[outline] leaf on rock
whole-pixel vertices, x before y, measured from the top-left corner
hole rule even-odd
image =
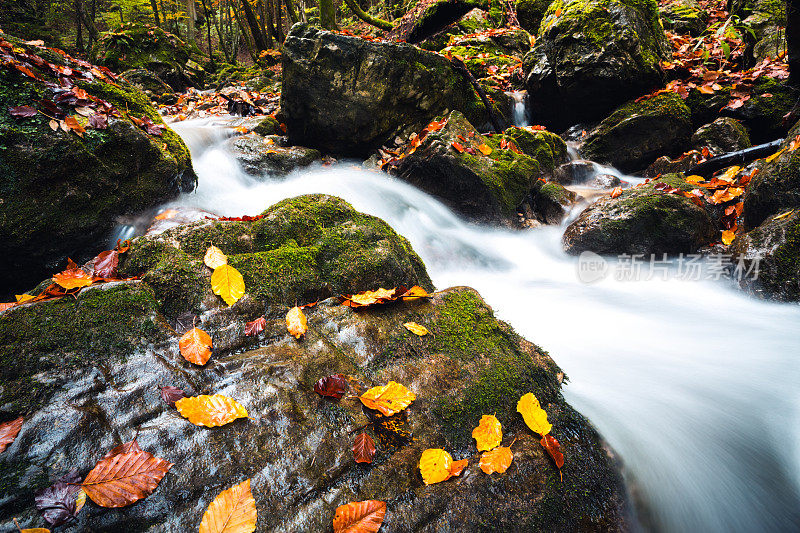
[[[353,307],[361,307],[384,303],[394,300],[397,289],[388,289],[380,288],[374,291],[366,291],[352,295],[346,298],[342,305]]]
[[[374,440],[367,434],[363,432],[356,436],[352,449],[356,463],[371,463],[376,451]]]
[[[409,406],[416,398],[414,393],[401,384],[391,381],[387,385],[374,387],[368,390],[359,397],[361,401],[366,407],[380,411],[384,416],[390,416],[403,410]]]
[[[554,461],[559,470],[564,466],[564,457],[560,449],[560,445],[557,439],[549,434],[542,437],[540,443],[548,453]]]
[[[103,130],[108,128],[108,116],[104,114],[96,113],[89,117],[88,123],[91,128]]]
[[[81,491],[80,486],[81,479],[76,470],[73,470],[48,487],[39,491],[35,495],[35,505],[46,521],[53,526],[58,526],[73,520],[79,510],[76,503],[77,493]]]
[[[175,402],[175,406],[179,413],[195,425],[209,427],[215,427],[227,424],[239,418],[247,418],[248,414],[246,409],[236,401],[224,395],[203,395],[183,398]]]
[[[492,148],[487,145],[487,144],[483,143],[477,146],[478,149],[482,154],[487,156],[492,153]]]
[[[34,116],[37,114],[37,110],[31,106],[21,105],[23,106],[8,107],[9,114],[13,117],[18,118],[29,118]]]
[[[324,397],[330,397],[339,400],[349,388],[348,382],[343,374],[335,374],[322,378],[315,383],[314,387],[314,391],[318,394]]]
[[[455,476],[459,476],[467,465],[469,460],[454,461],[449,453],[442,449],[426,449],[422,454],[420,460],[419,467],[424,483],[429,485],[445,481]]]
[[[222,297],[225,302],[230,306],[237,302],[244,294],[245,290],[245,286],[243,278],[239,271],[229,265],[225,264],[216,268],[211,277],[212,290],[216,294]]]
[[[735,232],[729,229],[727,230],[722,231],[721,240],[724,245],[730,245],[733,241],[735,238]]]
[[[785,150],[785,148],[784,148],[767,157],[766,158],[766,163],[770,163],[779,157]]]
[[[187,361],[200,366],[205,365],[211,356],[212,341],[210,336],[206,332],[195,327],[185,333],[181,338],[179,342],[180,353]]]
[[[307,330],[307,319],[300,307],[296,306],[287,311],[286,322],[288,332],[297,339],[299,339],[304,336]]]
[[[251,533],[256,530],[257,511],[250,484],[252,480],[247,480],[220,493],[211,503],[204,514],[199,529],[199,533]]]
[[[82,486],[88,497],[100,506],[113,508],[127,506],[150,495],[173,464],[142,450],[133,450],[128,452],[115,455],[101,459],[83,481]]]
[[[252,336],[257,335],[262,332],[265,328],[266,324],[266,318],[262,316],[255,320],[245,324],[245,336]]]
[[[472,436],[476,441],[477,451],[486,451],[494,449],[502,443],[502,428],[498,419],[492,415],[483,415],[481,418],[477,427],[473,429]]]
[[[115,249],[102,252],[96,256],[93,262],[94,275],[103,278],[118,278],[119,253]]]
[[[403,324],[406,329],[419,336],[424,336],[429,334],[429,330],[423,326],[414,322],[408,322]]]
[[[400,298],[404,300],[411,301],[416,300],[422,298],[430,298],[433,296],[420,286],[413,286],[402,294],[401,293]]]
[[[108,451],[104,457],[104,459],[108,459],[116,455],[138,451],[142,451],[137,442],[134,438],[134,440],[121,444],[115,447]]]
[[[614,199],[618,197],[621,196],[622,192],[623,192],[621,187],[615,187],[610,194],[610,198]]]
[[[334,533],[376,533],[380,528],[386,515],[386,502],[375,500],[365,500],[367,501],[354,502],[339,506],[336,511],[333,521],[333,527]]]
[[[179,400],[187,397],[186,393],[181,389],[177,387],[171,386],[164,386],[160,388],[160,395],[163,401],[174,408],[175,402]]]
[[[513,454],[510,447],[499,447],[483,453],[480,460],[480,467],[483,472],[487,474],[498,473],[503,473],[508,469],[512,462],[513,458]]]
[[[547,414],[540,406],[538,399],[531,393],[527,393],[520,398],[517,405],[517,411],[521,413],[525,422],[531,430],[543,436],[551,432],[552,426],[547,419]]]
[[[70,259],[68,259],[67,269],[53,276],[52,278],[55,283],[68,290],[85,287],[91,285],[93,281],[92,276],[81,269]]]
[[[14,442],[20,431],[23,423],[24,418],[21,416],[13,420],[0,424],[0,453],[2,453],[8,446]]]
[[[454,149],[460,153],[462,153],[465,151],[464,146],[457,142],[452,142],[451,145]]]
[[[63,122],[69,129],[75,132],[78,136],[82,137],[87,132],[83,127],[78,121],[75,115],[72,115],[65,118]]]
[[[214,270],[223,265],[226,265],[228,258],[218,247],[212,245],[208,247],[208,248],[204,256],[204,262],[206,266]]]

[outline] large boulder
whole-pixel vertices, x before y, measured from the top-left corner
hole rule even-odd
[[[516,218],[517,209],[527,197],[537,179],[551,173],[555,167],[566,160],[566,144],[557,136],[548,132],[534,132],[520,128],[511,128],[501,135],[484,136],[478,133],[460,112],[454,111],[448,117],[445,125],[441,130],[428,134],[414,151],[390,164],[389,169],[393,174],[437,197],[461,214],[473,220],[482,221],[507,222]],[[520,154],[508,147],[500,148],[504,142],[513,141],[519,148]]]
[[[322,158],[322,154],[318,150],[297,146],[283,146],[283,138],[275,136],[264,136],[252,132],[245,135],[233,137],[225,142],[226,149],[234,156],[248,174],[256,176],[263,176],[267,175],[278,176],[288,174],[294,170],[308,166]],[[270,124],[270,120],[263,120],[257,128],[266,129]]]
[[[416,285],[432,288],[423,264],[405,238],[398,235],[382,220],[358,212],[340,198],[322,195],[309,195],[283,201],[269,208],[256,221],[225,221],[205,220],[140,238],[133,242],[120,268],[125,275],[142,277],[154,290],[162,312],[173,318],[188,311],[198,312],[224,306],[222,299],[212,293],[210,282],[211,270],[204,265],[203,257],[209,245],[215,245],[228,255],[228,263],[241,272],[246,286],[245,297],[272,304],[284,304],[310,302],[339,294],[356,292],[381,286]]]
[[[529,93],[533,121],[560,128],[569,126],[577,122],[601,118],[619,104],[645,93],[662,82],[661,60],[667,59],[668,47],[659,19],[656,0],[556,0],[550,6],[542,22],[536,46],[526,57],[523,67]]]
[[[44,81],[35,80],[14,70],[9,62],[0,69],[0,247],[7,256],[0,268],[0,291],[23,290],[65,265],[68,256],[77,261],[88,259],[102,249],[101,241],[109,236],[119,216],[139,213],[194,187],[195,179],[188,149],[177,135],[168,128],[151,133],[135,124],[129,117],[147,118],[155,125],[163,125],[163,121],[142,92],[122,80],[114,81],[109,74],[94,75],[91,81],[75,74],[95,67],[77,63],[51,50],[28,45],[12,39],[13,46],[73,73],[77,94],[49,83],[56,80],[47,63],[40,69],[16,52],[22,63]],[[116,108],[120,116],[109,116],[107,129],[92,128],[74,109],[79,106],[92,106],[102,112],[102,104],[87,100],[81,91]],[[80,135],[73,131],[52,130],[49,124],[53,115],[70,116],[87,130]],[[9,108],[22,105],[39,107],[42,112],[28,118],[11,116]]]
[[[739,268],[737,276],[740,285],[761,296],[788,301],[800,301],[800,209],[791,209],[769,218],[762,224],[748,233],[737,236],[731,248],[734,262]]]
[[[699,150],[706,146],[713,155],[719,155],[748,148],[752,145],[747,131],[739,121],[729,117],[721,117],[711,123],[702,126],[694,132],[691,138],[692,148]]]
[[[446,26],[441,30],[415,44],[421,48],[433,51],[440,51],[449,44],[451,38],[461,36],[476,34],[492,28],[492,24],[489,20],[487,12],[479,8],[474,8],[455,22]]]
[[[563,236],[563,243],[567,252],[575,254],[590,251],[600,254],[644,254],[647,258],[651,254],[668,254],[693,253],[716,238],[718,233],[711,216],[704,207],[698,206],[684,196],[660,191],[655,187],[660,183],[687,191],[692,190],[694,186],[684,181],[680,175],[666,175],[657,180],[624,191],[617,198],[605,197],[595,202],[567,227]]]
[[[687,34],[695,36],[699,35],[705,31],[709,20],[709,13],[695,0],[673,0],[659,4],[659,12],[664,28],[668,29],[680,34]]]
[[[800,151],[789,149],[796,136],[800,134],[800,121],[792,129],[787,138],[776,152],[781,154],[769,161],[761,160],[758,170],[749,182],[744,197],[744,210],[745,222],[750,229],[759,225],[768,217],[777,213],[782,209],[800,207]]]
[[[307,146],[332,154],[367,157],[371,151],[403,131],[418,131],[434,117],[452,110],[460,110],[475,124],[483,125],[488,119],[484,105],[468,80],[452,66],[445,57],[408,44],[373,41],[320,30],[301,23],[293,26],[284,44],[281,107],[291,144]]]
[[[519,24],[522,28],[533,34],[538,34],[541,22],[553,0],[515,0],[514,4]]]
[[[676,93],[668,92],[640,102],[630,102],[620,107],[587,134],[581,147],[581,152],[584,157],[591,160],[612,165],[623,171],[629,172],[643,169],[657,158],[664,155],[673,156],[681,153],[688,147],[692,129],[690,110]]]

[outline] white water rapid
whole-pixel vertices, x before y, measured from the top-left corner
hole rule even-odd
[[[500,317],[513,325],[523,336],[548,350],[570,379],[563,392],[571,404],[590,419],[623,460],[630,487],[640,505],[640,519],[645,530],[675,532],[755,532],[800,531],[800,306],[760,301],[741,293],[725,281],[682,281],[673,277],[668,280],[616,281],[612,276],[593,284],[582,283],[576,274],[577,259],[564,254],[559,243],[563,226],[515,231],[468,225],[431,196],[386,175],[343,163],[327,168],[316,166],[280,179],[254,179],[244,174],[220,144],[227,135],[223,126],[209,120],[178,123],[172,126],[191,146],[200,187],[169,205],[201,207],[224,216],[255,215],[279,200],[307,193],[327,193],[341,196],[360,210],[380,217],[408,239],[424,261],[437,288],[466,284],[477,289]]]

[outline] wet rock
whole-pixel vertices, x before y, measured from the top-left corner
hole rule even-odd
[[[455,22],[447,26],[439,32],[432,35],[417,43],[420,48],[433,51],[439,51],[446,47],[450,42],[451,37],[456,36],[475,34],[491,28],[492,26],[488,18],[488,13],[481,8],[475,8]]]
[[[741,24],[747,27],[753,32],[755,41],[759,41],[765,38],[769,34],[780,28],[784,28],[787,22],[786,13],[786,3],[779,0],[746,0],[739,2],[733,2],[739,7],[738,12],[743,19]]]
[[[706,146],[713,155],[720,155],[725,153],[744,149],[751,146],[749,135],[747,131],[738,120],[727,117],[721,117],[711,123],[702,126],[692,135],[691,140],[692,147],[699,150]]]
[[[686,173],[704,159],[701,153],[697,151],[691,151],[674,159],[667,156],[660,157],[649,166],[643,173],[643,177],[648,178],[655,178],[661,175],[676,173]]]
[[[706,30],[707,25],[709,18],[708,12],[695,0],[674,0],[659,5],[659,12],[664,28],[679,34],[686,34],[697,36]]]
[[[68,256],[81,263],[94,256],[115,226],[118,217],[141,212],[194,187],[195,178],[188,149],[177,135],[167,127],[160,136],[149,135],[126,118],[110,118],[108,129],[88,129],[82,138],[72,132],[52,131],[48,124],[50,119],[41,114],[20,120],[9,115],[8,107],[32,104],[32,99],[53,99],[53,94],[43,84],[4,68],[0,70],[0,149],[3,170],[0,176],[3,191],[0,203],[0,247],[7,256],[0,269],[0,290],[25,289],[64,267]],[[155,124],[163,124],[161,117],[141,91],[121,80],[115,85],[98,80],[78,83],[89,95],[104,99],[119,109],[137,117],[148,116]],[[57,53],[15,41],[15,45],[45,56],[49,61],[83,68],[68,62]]]
[[[531,99],[531,113],[534,121],[561,130],[579,121],[599,119],[621,103],[647,92],[662,82],[660,61],[667,58],[668,48],[660,22],[655,0],[634,1],[630,0],[556,0],[550,6],[542,23],[535,48],[526,56],[523,66],[527,86]]]
[[[779,156],[770,162],[764,160],[759,164],[758,171],[748,184],[744,197],[744,211],[745,221],[748,227],[753,228],[759,225],[768,217],[777,213],[782,210],[800,206],[800,151],[788,151],[789,145],[796,135],[800,134],[800,121],[792,129],[779,150],[783,150]]]
[[[517,208],[525,199],[538,178],[550,173],[566,156],[566,145],[557,135],[541,131],[534,132],[521,128],[509,128],[501,135],[481,136],[460,112],[454,111],[449,115],[447,123],[442,130],[427,135],[416,151],[393,163],[389,169],[393,174],[437,197],[463,215],[474,220],[507,222],[516,218]],[[523,153],[519,154],[509,149],[500,149],[503,139],[514,142]],[[480,145],[486,145],[490,151],[487,156],[479,151]],[[464,151],[460,152],[456,146],[462,147]]]
[[[192,366],[179,355],[176,336],[154,321],[138,341],[133,329],[120,328],[121,337],[77,335],[94,322],[108,328],[108,314],[136,323],[149,321],[152,307],[128,308],[121,294],[147,290],[144,283],[120,288],[106,309],[87,306],[89,295],[15,308],[0,315],[5,360],[14,344],[26,356],[12,381],[3,380],[4,413],[24,414],[26,420],[16,441],[0,457],[0,528],[10,529],[12,515],[26,525],[45,526],[33,506],[33,493],[74,467],[84,476],[109,448],[136,437],[141,448],[175,464],[152,495],[130,507],[106,510],[89,501],[69,530],[143,532],[196,530],[208,505],[219,492],[250,477],[258,514],[257,532],[329,530],[336,507],[351,501],[375,499],[387,501],[386,531],[482,531],[491,526],[506,531],[628,530],[625,492],[615,463],[590,423],[566,403],[560,391],[559,368],[546,353],[494,318],[491,310],[471,288],[457,288],[438,292],[432,301],[406,302],[358,312],[329,300],[307,311],[309,330],[301,342],[287,335],[283,315],[269,315],[265,332],[257,338],[243,336],[243,323],[263,313],[263,308],[217,310],[204,314],[198,323],[216,339],[236,337],[239,349],[219,348],[205,367]],[[325,401],[312,390],[316,380],[333,373],[350,375],[354,395],[393,379],[412,389],[417,399],[402,414],[382,420],[353,400]],[[213,429],[193,426],[159,398],[158,385],[177,385],[191,395],[226,394],[246,407],[250,417]],[[505,474],[488,476],[480,471],[471,430],[485,413],[493,413],[502,421],[505,445],[515,439],[513,464]],[[561,482],[558,470],[516,411],[518,397],[532,391],[544,407],[566,459]],[[469,466],[459,477],[431,486],[424,485],[417,466],[424,448],[445,448],[457,459],[469,459]],[[378,451],[372,465],[355,464],[351,450],[353,435],[363,430],[374,437]],[[417,338],[402,326],[407,320],[424,324],[433,334]],[[62,357],[75,350],[74,362],[67,366]],[[37,339],[43,329],[49,344]]]
[[[334,295],[374,289],[380,286],[419,285],[430,289],[431,284],[421,260],[412,250],[407,240],[399,236],[382,220],[358,212],[340,198],[323,195],[309,195],[282,201],[266,210],[263,218],[255,221],[225,221],[205,220],[134,240],[120,268],[128,276],[140,276],[154,289],[161,311],[172,318],[186,311],[198,312],[224,306],[224,302],[211,292],[210,279],[211,272],[203,263],[203,254],[212,243],[228,255],[228,263],[241,272],[246,286],[245,296],[269,305],[307,303]],[[240,301],[234,307],[248,303]]]
[[[460,110],[474,123],[482,125],[488,120],[485,108],[469,82],[453,68],[446,58],[404,43],[378,42],[319,30],[303,24],[294,25],[284,44],[281,106],[291,144],[313,147],[331,155],[366,156],[399,133],[418,131],[436,116],[451,110]]]
[[[258,123],[252,130],[253,132],[262,136],[276,135],[280,135],[284,133],[280,126],[280,122],[274,117],[268,116],[265,118],[261,119]]]
[[[468,31],[464,33],[472,33],[484,27],[501,27],[502,7],[493,6],[486,0],[425,0],[418,2],[397,21],[388,36],[391,40],[424,44],[435,40],[441,35],[447,32],[464,19],[467,14],[473,14],[472,22],[468,23],[465,29],[470,28],[475,24],[473,31]],[[484,11],[489,10],[500,16],[491,17],[492,13],[487,13],[479,17],[474,16],[477,10]]]
[[[255,176],[274,175],[285,175],[299,168],[305,167],[322,159],[322,154],[316,150],[299,146],[290,146],[286,147],[278,145],[274,138],[261,136],[255,133],[251,133],[246,135],[234,137],[226,141],[225,145],[247,173]]]
[[[126,80],[143,91],[148,92],[157,98],[167,94],[174,93],[173,89],[152,72],[139,68],[141,69],[131,69],[126,71],[121,74]]]
[[[565,188],[558,183],[537,181],[532,190],[529,198],[527,202],[530,207],[531,213],[535,219],[544,224],[549,224],[556,225],[560,224],[569,213],[573,206],[577,204],[580,198],[576,193]]]
[[[787,45],[785,36],[785,32],[779,29],[775,29],[766,33],[764,37],[757,42],[753,47],[752,54],[752,59],[756,64],[768,58],[773,59],[781,55],[785,56],[787,52]]]
[[[514,3],[518,20],[521,27],[532,34],[538,34],[541,22],[550,5],[553,0],[516,0]]]
[[[746,234],[737,236],[731,247],[734,264],[741,265],[741,273],[737,276],[742,287],[760,296],[787,301],[800,301],[800,209],[795,208],[772,216],[759,226]]]
[[[574,254],[589,251],[601,254],[666,254],[692,253],[718,236],[718,232],[709,213],[685,197],[656,190],[655,185],[662,182],[688,191],[696,188],[683,180],[680,175],[667,175],[649,183],[626,190],[617,198],[605,197],[599,200],[582,212],[580,216],[567,227],[563,237],[563,243],[567,252]]]
[[[608,168],[588,160],[574,160],[563,164],[556,168],[553,174],[553,180],[563,185],[585,185],[602,188],[614,187],[620,185],[621,181],[617,176],[608,173]]]
[[[473,35],[455,36],[450,39],[450,45],[445,50],[461,57],[483,53],[496,56],[496,58],[485,58],[487,63],[501,65],[503,63],[494,63],[495,59],[500,59],[504,56],[509,56],[521,60],[531,47],[531,35],[526,31],[520,28],[498,28],[489,32]],[[475,77],[485,77],[481,75]]]
[[[626,172],[641,170],[661,155],[675,155],[682,152],[688,145],[691,133],[691,118],[690,111],[679,96],[673,93],[667,93],[639,102],[630,102],[620,107],[588,133],[581,148],[581,152],[585,158],[602,163],[606,163]]]

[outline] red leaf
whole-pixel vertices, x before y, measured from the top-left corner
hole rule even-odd
[[[109,250],[100,253],[94,260],[94,275],[98,277],[115,279],[119,277],[118,271],[119,253],[115,250]]]
[[[108,125],[108,116],[100,113],[95,113],[90,117],[88,122],[89,126],[95,129],[107,129]]]
[[[558,469],[561,469],[564,464],[564,457],[560,450],[560,445],[556,438],[549,434],[543,436],[540,443],[545,449],[554,461]]]
[[[322,396],[340,399],[349,388],[346,378],[341,374],[334,374],[320,379],[314,386],[315,392]]]
[[[245,324],[245,336],[251,336],[256,335],[260,333],[265,329],[266,321],[265,317],[262,316],[255,320]]]
[[[452,147],[460,153],[463,153],[465,150],[463,146],[459,143],[457,142],[453,142],[451,145]]]
[[[23,421],[23,417],[17,417],[19,418],[0,424],[0,453],[4,451],[10,444],[14,442],[21,429]]]
[[[187,397],[186,393],[183,390],[173,386],[164,386],[160,388],[160,395],[163,401],[169,405],[174,407],[176,401]]]
[[[373,439],[368,435],[363,432],[356,436],[352,449],[356,463],[372,463],[372,458],[375,456],[376,450]]]
[[[37,114],[37,110],[32,107],[23,105],[22,106],[8,107],[9,114],[16,118],[27,118],[35,116]]]
[[[113,448],[105,455],[103,459],[108,459],[117,455],[133,452],[142,451],[137,442],[134,438],[134,440],[121,444]]]

